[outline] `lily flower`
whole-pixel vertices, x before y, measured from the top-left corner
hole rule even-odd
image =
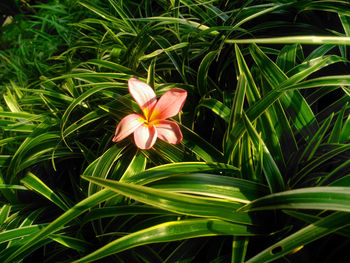
[[[177,123],[166,119],[177,115],[184,105],[187,95],[187,91],[179,88],[172,88],[163,94],[157,102],[155,91],[147,84],[135,78],[130,78],[128,84],[129,92],[142,110],[143,115],[134,113],[126,116],[121,120],[117,126],[114,137],[111,141],[117,142],[122,140],[133,133],[136,146],[141,149],[150,149],[155,143],[158,137],[159,138],[171,144],[177,144],[181,142],[183,137],[180,129]]]

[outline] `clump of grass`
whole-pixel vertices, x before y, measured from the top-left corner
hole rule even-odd
[[[31,10],[15,16],[12,23],[3,27],[1,54],[0,168],[0,192],[1,262],[17,262],[40,255],[44,262],[74,262],[111,261],[171,262],[183,260],[190,262],[269,262],[283,258],[294,262],[311,256],[316,261],[336,261],[336,255],[316,248],[341,242],[346,244],[350,193],[348,188],[350,141],[348,54],[350,27],[349,4],[339,1],[247,1],[206,1],[192,0],[170,1],[68,1],[28,4]],[[139,109],[127,90],[127,81],[131,76],[147,82],[159,96],[172,87],[184,88],[189,94],[181,114],[172,120],[179,124],[184,137],[181,145],[172,145],[160,140],[149,151],[138,150],[131,138],[117,144],[111,143],[116,125],[126,115]]]

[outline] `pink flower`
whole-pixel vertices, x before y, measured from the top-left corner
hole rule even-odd
[[[166,119],[177,115],[184,105],[187,95],[185,90],[178,88],[173,88],[163,94],[157,102],[157,100],[155,92],[150,86],[143,82],[132,77],[128,82],[129,91],[143,112],[144,116],[135,113],[127,115],[121,120],[117,126],[113,140],[113,142],[121,141],[132,133],[134,133],[134,140],[137,147],[141,149],[150,149],[154,144],[157,138],[157,137],[171,144],[177,144],[181,142],[183,137],[180,128],[176,122],[167,120]]]

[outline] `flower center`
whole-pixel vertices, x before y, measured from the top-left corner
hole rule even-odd
[[[150,117],[151,116],[149,116],[151,112],[147,109],[149,108],[144,108],[143,111],[146,121],[148,121]]]
[[[153,121],[159,119],[160,113],[161,112],[157,110],[153,110],[150,117],[150,121]]]

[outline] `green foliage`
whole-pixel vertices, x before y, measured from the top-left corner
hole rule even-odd
[[[121,1],[113,0],[95,1],[19,1],[3,9],[0,41],[0,262],[30,261],[39,254],[44,262],[250,262],[270,262],[278,260],[290,262],[337,262],[337,254],[347,251],[349,238],[350,150],[350,87],[348,47],[350,43],[350,4],[345,1],[213,1],[191,0]],[[127,114],[140,111],[128,91],[127,82],[132,76],[150,84],[158,97],[174,86],[188,91],[187,100],[180,114],[172,119],[180,125],[183,136],[182,144],[174,145],[158,140],[151,150],[136,149],[131,136],[115,144],[112,140],[117,123]]]

